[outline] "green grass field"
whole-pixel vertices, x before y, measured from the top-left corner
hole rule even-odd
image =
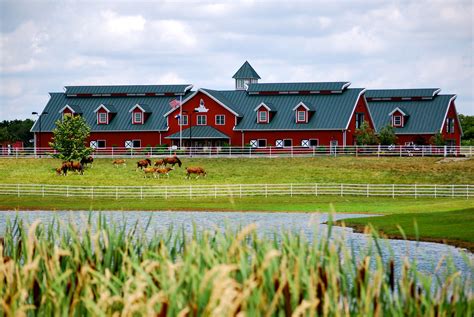
[[[126,167],[115,168],[112,164],[112,159],[96,159],[93,168],[88,168],[82,176],[73,174],[63,177],[56,176],[53,168],[60,167],[61,161],[53,159],[8,159],[0,160],[0,178],[2,183],[18,183],[96,185],[135,185],[160,184],[164,185],[189,184],[190,181],[184,179],[185,174],[184,167],[191,166],[203,166],[207,171],[209,176],[205,179],[192,180],[193,183],[214,184],[239,183],[345,183],[354,183],[447,184],[464,184],[473,183],[474,177],[474,160],[444,163],[439,163],[440,158],[360,158],[344,157],[334,158],[323,157],[319,158],[285,158],[263,159],[193,159],[183,158],[183,166],[172,171],[169,179],[144,179],[142,172],[135,170],[137,159],[128,159]]]
[[[111,163],[113,159],[96,159],[93,168],[88,168],[83,176],[72,173],[66,177],[56,176],[54,168],[60,165],[60,161],[53,159],[8,159],[0,160],[0,178],[2,183],[25,183],[46,184],[136,186],[156,185],[266,183],[322,183],[449,184],[474,184],[474,160],[456,161],[441,163],[439,158],[359,158],[345,157],[333,158],[323,157],[318,158],[228,159],[183,159],[183,166],[172,171],[169,179],[143,178],[143,172],[135,170],[135,162],[139,159],[129,159],[126,167],[115,168]],[[304,196],[286,197],[207,198],[139,199],[113,199],[17,197],[0,196],[0,209],[7,210],[200,210],[299,212],[338,212],[371,213],[390,215],[386,217],[368,218],[345,222],[356,227],[371,223],[384,232],[393,236],[401,237],[396,225],[401,225],[410,237],[414,237],[412,230],[414,219],[419,219],[420,238],[442,240],[472,242],[472,234],[467,230],[446,226],[446,231],[439,228],[453,222],[453,217],[458,220],[459,227],[470,228],[474,226],[473,218],[466,212],[461,210],[468,208],[474,209],[474,200],[442,198],[428,198],[418,199],[410,198],[321,196],[317,197]],[[203,166],[208,172],[208,178],[184,180],[186,166]],[[425,216],[418,218],[420,214]]]

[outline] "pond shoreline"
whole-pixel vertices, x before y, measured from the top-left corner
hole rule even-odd
[[[469,242],[465,241],[450,239],[445,239],[428,237],[424,237],[420,236],[417,240],[416,237],[408,236],[406,240],[415,241],[429,242],[436,243],[453,246],[462,249],[469,251],[472,255],[474,252],[474,243]],[[358,224],[347,224],[342,220],[340,221],[335,221],[334,224],[335,226],[348,228],[352,229],[355,233],[365,233],[366,225]],[[388,234],[379,228],[378,233],[382,238],[391,239],[402,240],[406,239],[400,234]]]

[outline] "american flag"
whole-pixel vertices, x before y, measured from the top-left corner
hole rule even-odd
[[[169,102],[169,104],[171,108],[175,108],[179,106],[180,105],[180,101],[176,99],[173,99],[173,100]]]

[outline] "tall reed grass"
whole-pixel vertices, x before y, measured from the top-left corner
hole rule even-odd
[[[183,227],[147,236],[135,226],[107,222],[103,216],[94,221],[89,218],[84,227],[56,222],[46,225],[35,222],[27,228],[18,218],[8,222],[0,242],[0,315],[11,316],[49,315],[66,316],[316,316],[472,316],[473,308],[472,279],[451,268],[445,277],[421,274],[408,260],[404,261],[400,271],[395,270],[394,258],[384,259],[376,236],[373,246],[357,256],[339,239],[330,239],[331,228],[326,236],[307,242],[302,236],[289,233],[276,233],[273,238],[257,234],[258,230],[254,224],[237,230],[209,231],[195,229],[187,233]]]

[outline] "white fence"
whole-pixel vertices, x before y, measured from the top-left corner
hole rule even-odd
[[[211,158],[224,157],[234,158],[247,157],[251,158],[256,157],[287,157],[346,156],[363,157],[367,156],[376,157],[423,157],[430,156],[445,157],[449,156],[456,157],[471,157],[474,153],[474,146],[435,146],[427,145],[423,146],[407,145],[394,145],[388,146],[376,145],[374,146],[321,146],[299,147],[191,147],[184,148],[179,149],[175,147],[159,147],[125,148],[114,147],[100,148],[95,149],[93,153],[93,157],[124,158],[169,156],[175,154],[184,157],[207,157]],[[9,149],[3,148],[0,152],[0,158],[11,158],[30,157],[34,158],[43,157],[49,157],[55,153],[51,148],[39,148]]]
[[[0,184],[0,195],[17,196],[15,197],[32,196],[49,197],[53,196],[68,197],[102,198],[123,199],[141,199],[181,197],[193,198],[210,197],[238,197],[261,196],[265,197],[278,196],[295,196],[299,195],[312,196],[327,195],[372,197],[376,196],[393,197],[410,197],[415,198],[430,197],[437,198],[446,197],[470,199],[474,195],[474,185],[450,185],[404,184],[332,184],[300,183],[298,184],[236,184],[202,185],[156,186],[87,186],[65,185],[17,184]]]

